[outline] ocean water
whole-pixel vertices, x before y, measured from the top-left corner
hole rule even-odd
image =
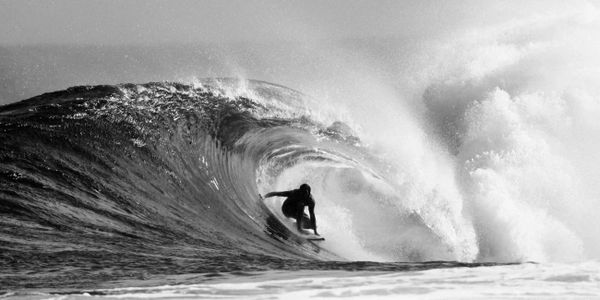
[[[514,257],[493,259],[480,250],[483,238],[476,239],[475,223],[464,217],[464,210],[439,201],[449,196],[432,194],[427,210],[399,201],[411,195],[412,189],[389,180],[399,172],[390,162],[363,143],[350,126],[337,120],[328,124],[326,114],[312,120],[306,108],[315,100],[292,89],[264,82],[233,79],[207,79],[190,84],[170,83],[128,84],[112,86],[83,86],[43,95],[2,107],[0,112],[2,141],[2,280],[5,297],[74,298],[101,296],[120,298],[269,297],[396,297],[458,298],[469,297],[598,297],[598,264],[594,262],[565,264],[535,263]],[[262,199],[260,193],[291,188],[299,181],[311,184],[318,204],[318,226],[326,241],[313,242],[303,239],[280,211],[281,198]]]
[[[147,278],[143,280],[126,282],[127,287],[74,290],[45,290],[13,292],[3,295],[10,299],[96,299],[100,297],[106,299],[306,299],[337,299],[341,298],[358,299],[554,299],[598,299],[600,296],[598,262],[572,264],[520,264],[497,266],[458,266],[450,264],[435,264],[429,263],[427,268],[420,270],[419,264],[414,264],[414,270],[394,271],[284,271],[242,272],[230,274],[221,274],[210,279],[200,274],[179,275],[168,278]]]
[[[318,45],[245,45],[234,51],[217,47],[201,52],[135,48],[105,50],[81,48],[50,49],[1,48],[0,77],[7,86],[0,95],[0,178],[0,297],[33,299],[134,298],[420,298],[431,299],[530,298],[534,299],[599,298],[600,217],[600,75],[598,10],[592,2],[580,1],[566,8],[522,13],[488,26],[476,26],[441,35],[322,43]],[[294,189],[301,183],[310,183],[315,198],[318,229],[326,241],[308,242],[280,212],[281,198],[261,199],[267,192]]]

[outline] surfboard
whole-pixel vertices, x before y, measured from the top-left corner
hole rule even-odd
[[[309,241],[324,241],[325,239],[325,238],[319,235],[311,234],[307,234],[309,235],[300,235],[300,236]]]

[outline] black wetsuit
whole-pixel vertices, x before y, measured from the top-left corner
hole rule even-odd
[[[301,189],[291,190],[292,191],[276,192],[270,193],[271,196],[276,196],[289,197],[284,202],[282,206],[282,211],[285,216],[289,218],[295,218],[298,225],[298,229],[304,228],[305,229],[316,229],[316,221],[314,212],[315,202],[310,193]],[[308,205],[310,218],[304,212],[304,207]]]

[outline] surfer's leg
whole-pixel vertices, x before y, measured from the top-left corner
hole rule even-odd
[[[296,218],[297,216],[297,211],[292,202],[287,199],[285,200],[281,208],[283,213],[285,217],[290,218]]]
[[[291,209],[291,207],[284,204],[282,207],[282,213],[283,213],[285,217],[290,218],[294,218],[296,217],[295,210]]]
[[[306,214],[303,214],[303,215],[300,221],[302,222],[301,225],[303,229],[312,229],[310,217]]]

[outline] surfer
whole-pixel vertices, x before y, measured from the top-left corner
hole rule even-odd
[[[306,232],[302,229],[313,229],[316,236],[319,235],[317,231],[315,214],[314,213],[315,202],[311,194],[311,189],[308,184],[304,183],[298,189],[280,192],[271,192],[266,194],[264,198],[275,197],[273,196],[287,197],[282,206],[282,211],[285,216],[289,218],[295,218],[297,223],[297,228],[299,232],[304,233]],[[304,207],[308,205],[310,217],[304,213]]]

